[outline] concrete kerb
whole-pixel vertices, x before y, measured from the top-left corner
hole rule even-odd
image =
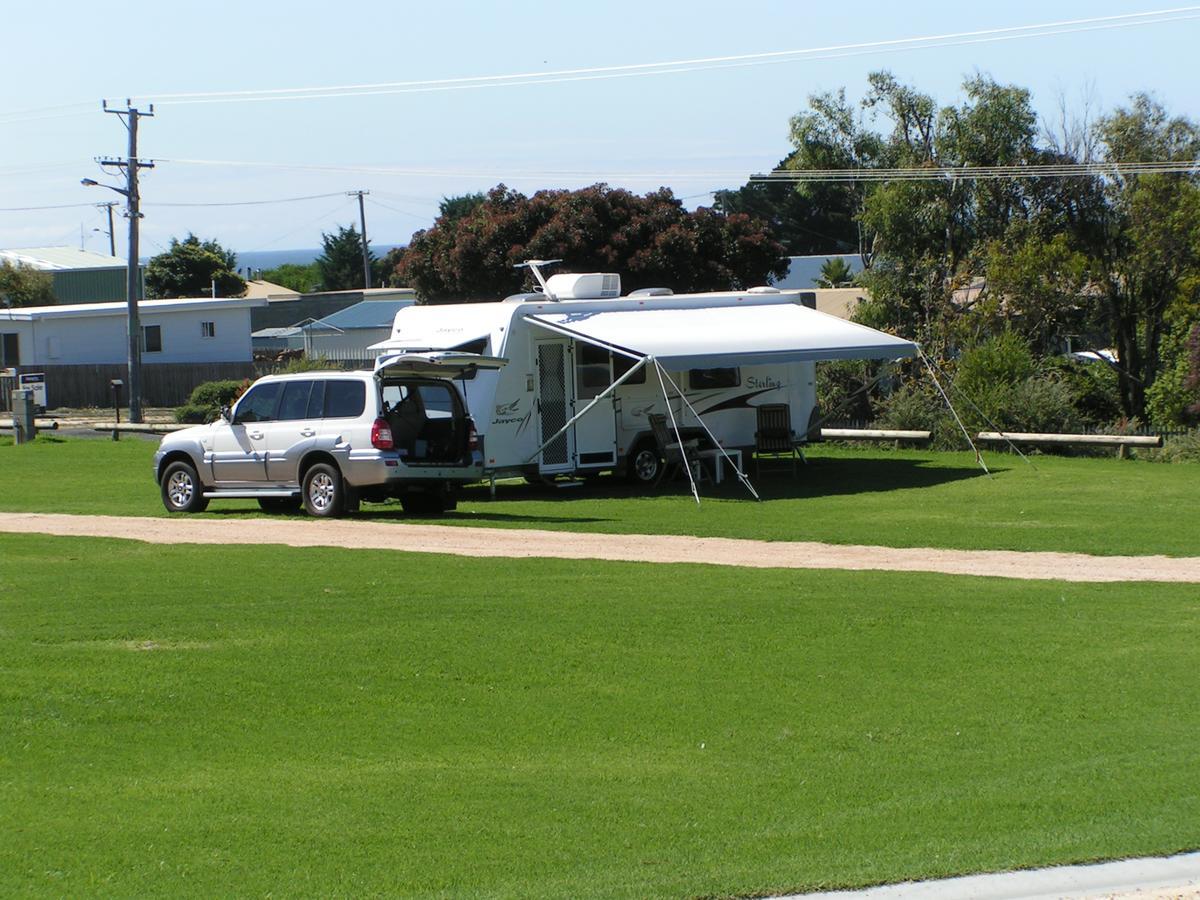
[[[934,881],[901,883],[851,891],[823,892],[789,896],[775,900],[966,900],[1056,900],[1060,898],[1145,897],[1149,891],[1158,897],[1200,898],[1200,851],[1167,857],[1131,859],[1106,863],[1066,866],[967,876]]]

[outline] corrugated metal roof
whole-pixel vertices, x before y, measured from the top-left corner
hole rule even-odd
[[[126,268],[126,260],[116,257],[70,247],[48,247],[46,248],[25,248],[0,250],[0,259],[6,259],[14,263],[19,263],[42,270],[103,269]]]
[[[343,330],[370,328],[382,328],[391,329],[397,310],[413,305],[414,300],[365,300],[318,320],[312,327],[318,330],[323,326]]]

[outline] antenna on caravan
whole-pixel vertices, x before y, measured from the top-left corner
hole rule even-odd
[[[558,298],[550,291],[547,285],[547,281],[540,271],[540,267],[561,263],[562,259],[553,259],[549,260],[528,260],[520,264],[515,265],[514,268],[519,268],[528,267],[534,275],[548,299],[557,301]]]

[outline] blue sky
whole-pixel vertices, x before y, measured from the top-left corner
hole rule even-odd
[[[106,180],[93,158],[125,153],[125,131],[117,117],[100,112],[100,98],[156,102],[156,117],[141,122],[141,156],[163,160],[144,179],[143,251],[150,255],[189,230],[240,251],[318,246],[321,232],[357,221],[357,204],[343,192],[368,189],[367,219],[373,244],[401,243],[434,219],[439,198],[504,183],[523,191],[606,182],[641,192],[666,184],[691,206],[708,202],[707,191],[740,185],[751,172],[767,170],[788,152],[788,121],[814,92],[843,88],[858,99],[869,72],[883,67],[944,103],[957,101],[962,78],[977,71],[1030,88],[1039,111],[1054,115],[1061,96],[1076,108],[1090,92],[1094,110],[1108,111],[1135,91],[1149,90],[1174,113],[1200,119],[1194,59],[1200,20],[906,51],[897,50],[642,77],[266,102],[170,103],[166,95],[400,82],[555,71],[836,46],[1168,9],[1162,2],[951,3],[665,2],[550,3],[515,0],[504,3],[288,2],[66,3],[13,4],[4,10],[5,53],[0,58],[0,209],[84,203],[80,208],[0,212],[0,248],[80,243],[81,225],[88,249],[106,250],[103,213],[89,205],[118,196],[78,185],[83,176]],[[238,207],[169,205],[281,199],[325,194],[321,199]],[[118,254],[124,253],[123,220],[118,219]]]

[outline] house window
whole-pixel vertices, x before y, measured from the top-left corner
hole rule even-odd
[[[205,338],[215,338],[215,322],[211,321],[201,321],[202,337]]]
[[[0,367],[6,368],[20,365],[19,346],[19,333],[4,333],[0,335]]]
[[[147,325],[141,327],[141,351],[145,353],[162,352],[161,325]]]

